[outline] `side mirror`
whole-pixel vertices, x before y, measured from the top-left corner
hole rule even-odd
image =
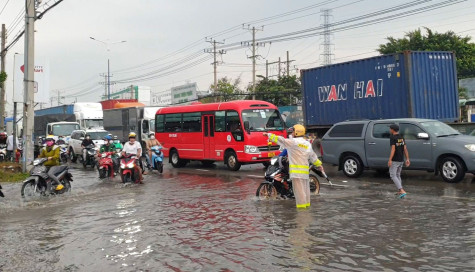
[[[244,121],[244,128],[246,132],[250,134],[250,125],[249,121]]]
[[[417,135],[417,139],[422,139],[426,140],[430,138],[428,133],[418,133]]]

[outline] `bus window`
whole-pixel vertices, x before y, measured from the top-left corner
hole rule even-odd
[[[164,115],[157,115],[156,117],[155,128],[155,132],[164,132]]]
[[[236,111],[227,111],[226,118],[226,131],[229,132],[233,132],[239,129],[242,131],[239,115]]]
[[[196,112],[194,113],[184,113],[183,116],[183,132],[201,132],[201,114],[200,112]]]
[[[224,111],[216,111],[215,114],[215,131],[218,132],[224,132],[226,127],[225,114],[227,113]]]
[[[165,115],[165,131],[168,132],[181,132],[182,130],[182,124],[181,120],[182,118],[182,114],[169,114]]]

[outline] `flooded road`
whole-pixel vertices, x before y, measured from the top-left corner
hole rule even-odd
[[[93,170],[71,169],[74,176],[73,192],[69,195],[23,202],[20,197],[20,184],[3,184],[7,198],[0,200],[0,271],[472,271],[475,266],[475,185],[470,174],[462,183],[454,185],[422,172],[409,172],[403,177],[409,196],[405,199],[396,199],[394,186],[387,177],[366,173],[361,178],[343,183],[345,176],[327,168],[338,187],[322,186],[320,196],[312,196],[312,206],[309,210],[297,211],[293,200],[257,201],[255,191],[260,182],[263,171],[261,166],[245,166],[240,172],[229,172],[220,164],[214,169],[203,169],[198,163],[179,170],[166,167],[163,176],[155,173],[145,176],[145,185],[122,187],[117,177],[115,181],[100,181]]]

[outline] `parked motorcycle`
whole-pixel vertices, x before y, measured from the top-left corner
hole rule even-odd
[[[61,144],[63,145],[60,145],[61,150],[60,151],[60,158],[62,163],[64,163],[64,164],[68,162],[69,155],[68,152],[68,148],[66,144]]]
[[[7,149],[6,151],[7,145],[5,144],[0,144],[0,162],[6,161],[7,153]]]
[[[163,163],[164,155],[162,151],[162,146],[154,146],[151,148],[152,152],[152,156],[151,160],[152,164],[152,169],[156,170],[160,173],[163,173]]]
[[[95,156],[97,151],[94,145],[93,146],[92,144],[85,147],[86,151],[86,160],[84,161],[83,157],[81,154],[80,159],[85,169],[88,165],[92,167],[93,169],[96,165],[96,161]]]
[[[134,182],[136,183],[140,182],[139,178],[139,174],[135,169],[136,164],[139,163],[136,158],[136,154],[127,154],[123,156],[122,157],[120,161],[120,173],[121,179],[123,183],[130,183]]]
[[[103,152],[105,153],[98,154],[99,159],[98,163],[99,179],[103,179],[107,177],[112,178],[114,178],[114,172],[115,174],[114,167],[114,163],[112,157],[115,153],[116,152]]]
[[[288,165],[288,161],[286,157],[282,157],[282,162],[279,162],[279,157],[275,157],[271,159],[271,165],[267,169],[265,173],[265,181],[260,184],[256,192],[256,196],[263,199],[270,198],[276,198],[279,196],[283,198],[295,198],[292,185],[292,181],[289,177]],[[310,182],[310,191],[315,194],[319,194],[320,188],[320,183],[317,176],[326,177],[326,175],[322,172],[315,166],[311,165],[309,170],[310,174],[309,178]]]
[[[34,166],[30,171],[30,176],[23,183],[21,190],[21,196],[24,198],[28,198],[48,195],[52,195],[63,194],[71,190],[72,175],[69,171],[69,166],[58,166],[56,171],[54,174],[58,179],[63,187],[61,190],[56,190],[56,186],[51,186],[52,181],[47,174],[48,168],[43,164],[49,159],[45,158],[41,158],[34,160],[33,165]]]

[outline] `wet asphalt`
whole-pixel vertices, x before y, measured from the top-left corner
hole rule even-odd
[[[403,183],[408,195],[405,199],[397,199],[394,194],[396,190],[388,176],[368,171],[359,179],[349,179],[330,165],[325,168],[335,186],[330,186],[323,181],[319,195],[312,196],[311,207],[306,210],[296,210],[294,200],[275,200],[259,201],[254,195],[265,171],[261,165],[243,166],[239,172],[229,172],[221,162],[210,168],[204,168],[197,162],[177,170],[166,165],[163,175],[153,172],[146,175],[144,185],[122,186],[118,177],[112,180],[99,180],[96,171],[83,169],[71,163],[71,171],[74,177],[71,194],[25,201],[20,198],[21,184],[2,184],[6,198],[0,200],[0,271],[475,271],[475,182],[471,173],[459,184],[448,184],[432,174],[419,171],[403,171]]]

